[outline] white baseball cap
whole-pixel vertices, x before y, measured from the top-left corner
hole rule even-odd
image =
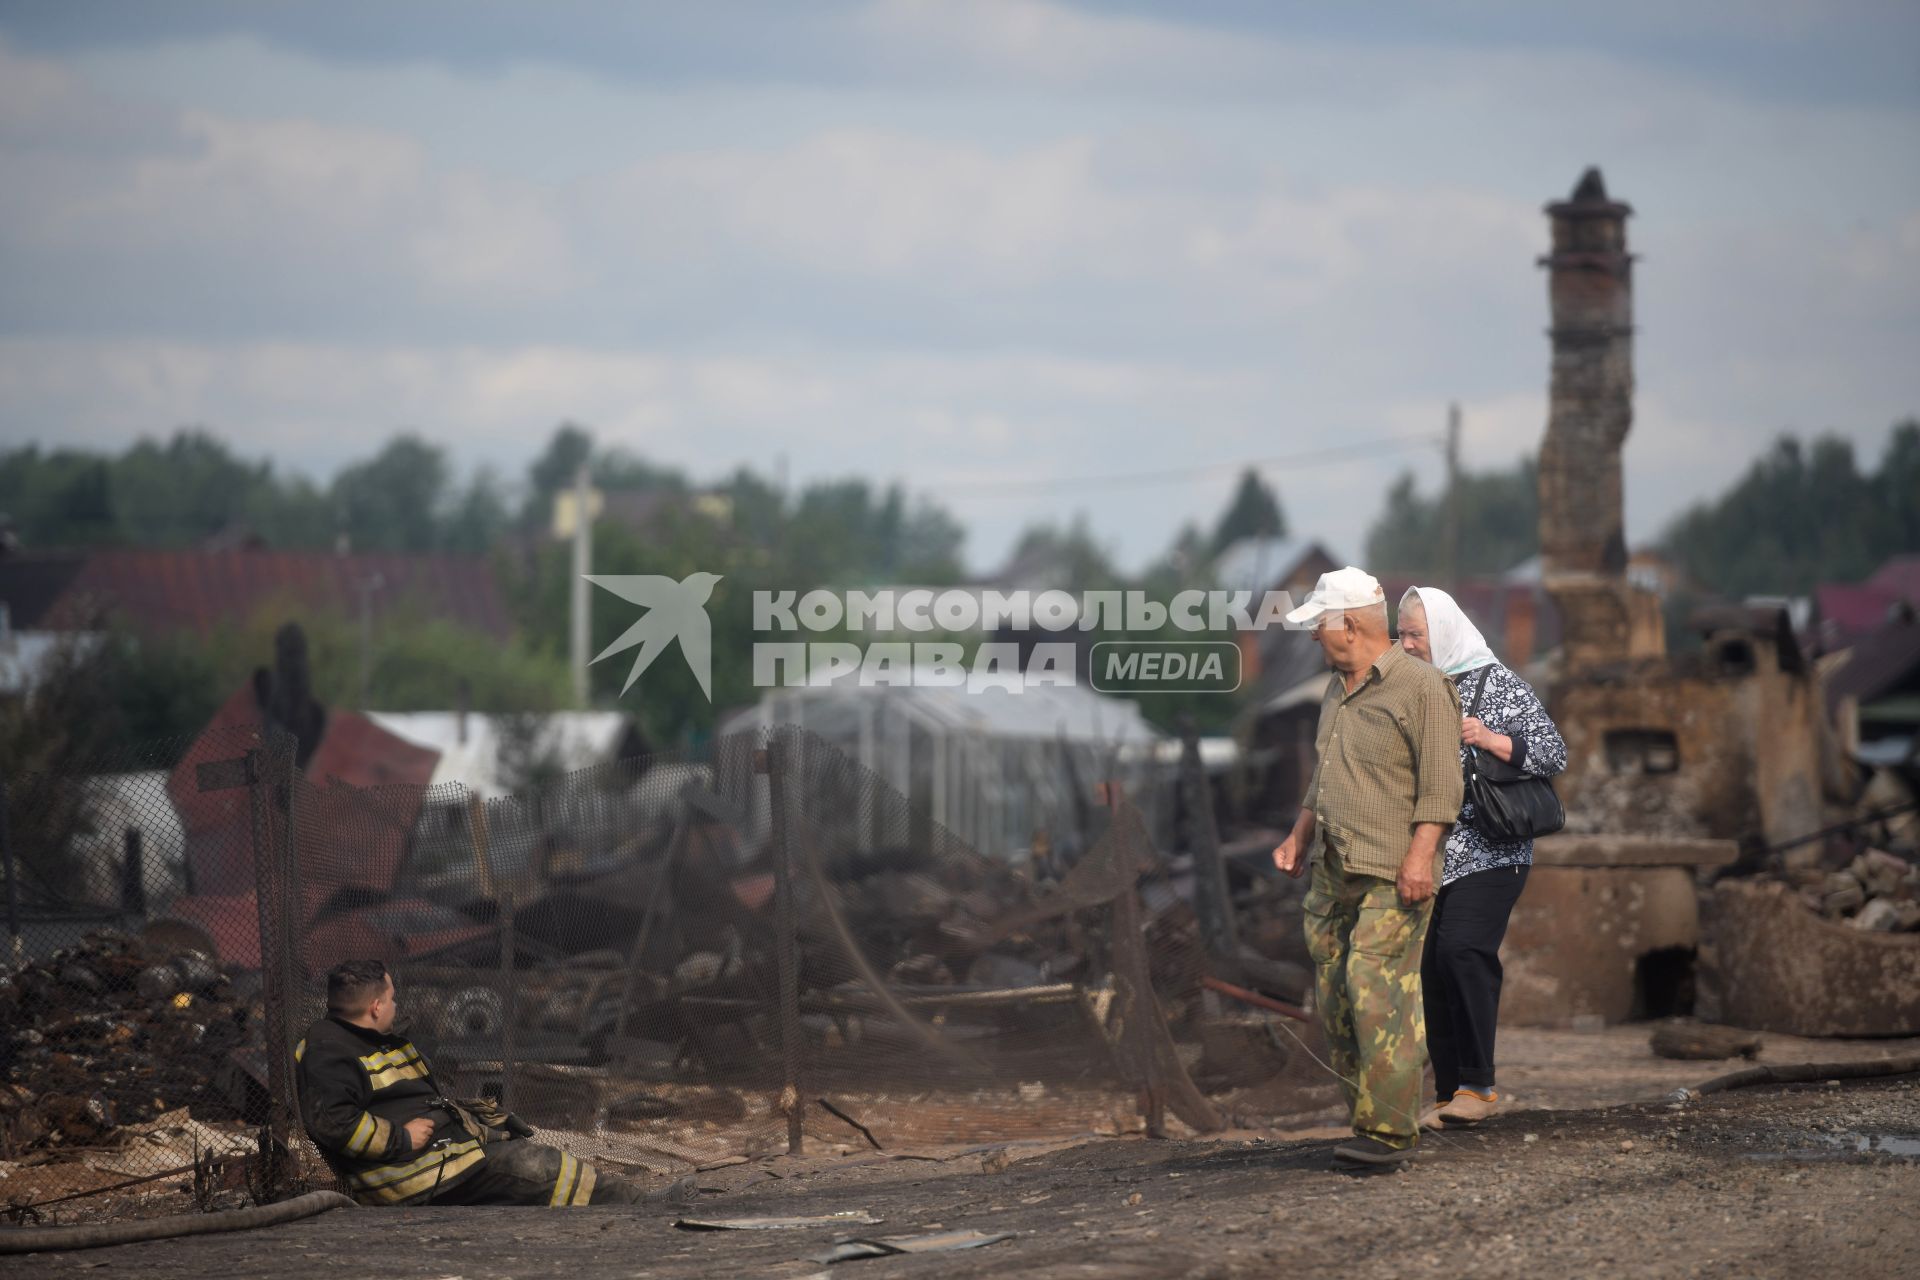
[[[1349,566],[1321,575],[1305,603],[1286,614],[1285,621],[1292,626],[1309,626],[1326,613],[1344,611],[1384,603],[1384,592],[1378,580],[1359,568]]]

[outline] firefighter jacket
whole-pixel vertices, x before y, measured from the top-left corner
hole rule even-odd
[[[472,1175],[483,1163],[482,1142],[469,1131],[436,1085],[426,1060],[405,1036],[375,1031],[330,1017],[314,1022],[296,1049],[299,1100],[307,1133],[346,1180],[354,1200],[367,1205],[396,1205],[426,1199]],[[404,1125],[421,1116],[434,1120],[433,1136],[421,1150],[412,1146]]]

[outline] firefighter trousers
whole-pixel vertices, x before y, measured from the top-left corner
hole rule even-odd
[[[644,1190],[629,1180],[596,1170],[594,1166],[552,1146],[518,1137],[485,1145],[483,1165],[453,1187],[429,1197],[433,1204],[466,1205],[520,1205],[572,1207],[590,1204],[636,1204],[647,1198]]]

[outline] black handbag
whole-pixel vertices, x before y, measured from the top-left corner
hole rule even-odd
[[[1467,797],[1474,809],[1472,824],[1491,840],[1503,843],[1530,839],[1560,831],[1565,823],[1565,812],[1549,780],[1529,773],[1483,750],[1468,747],[1465,782]],[[1466,715],[1474,715],[1491,673],[1491,665],[1483,667]]]

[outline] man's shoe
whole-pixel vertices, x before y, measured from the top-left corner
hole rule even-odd
[[[1356,1137],[1334,1148],[1333,1155],[1337,1162],[1356,1166],[1387,1167],[1406,1163],[1414,1158],[1415,1150],[1412,1146],[1396,1148],[1374,1138]]]
[[[1419,1127],[1425,1130],[1436,1131],[1442,1130],[1445,1126],[1439,1114],[1442,1109],[1448,1103],[1436,1103],[1419,1116]]]
[[[1498,1094],[1489,1088],[1484,1095],[1467,1089],[1458,1090],[1453,1099],[1438,1111],[1438,1117],[1443,1124],[1456,1127],[1472,1126],[1495,1115],[1498,1109]]]

